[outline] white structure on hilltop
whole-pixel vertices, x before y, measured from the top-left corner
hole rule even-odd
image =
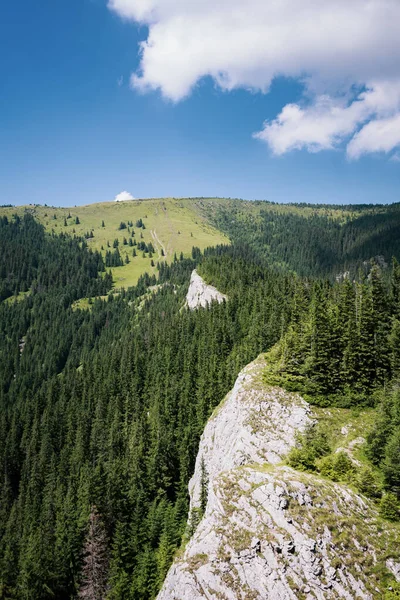
[[[133,200],[135,199],[130,193],[126,191],[122,191],[122,192],[116,195],[115,200],[117,202],[119,202]]]

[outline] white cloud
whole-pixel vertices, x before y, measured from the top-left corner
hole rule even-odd
[[[389,153],[400,145],[400,113],[387,118],[372,120],[359,130],[347,146],[347,153],[350,158],[357,159],[363,154],[379,152]]]
[[[130,193],[126,191],[123,191],[115,196],[115,201],[119,202],[124,201],[133,200],[135,199]]]
[[[370,87],[349,103],[342,99],[336,99],[326,96],[318,96],[311,105],[303,108],[296,104],[286,105],[276,119],[270,122],[265,122],[262,130],[254,135],[254,137],[268,143],[274,153],[280,155],[291,150],[304,148],[311,152],[334,148],[355,133],[347,148],[347,153],[350,158],[358,158],[363,154],[376,151],[391,152],[400,142],[400,114],[396,115],[400,109],[400,82],[372,83]],[[358,128],[371,119],[374,119],[357,132]]]
[[[255,133],[254,137],[267,142],[276,155],[281,155],[291,150],[304,148],[311,152],[317,152],[324,149],[332,149],[355,130],[360,114],[359,106],[355,103],[348,107],[342,106],[325,95],[317,98],[312,106],[304,109],[295,103],[286,105],[276,119],[271,122],[266,122],[262,131]]]
[[[240,87],[255,91],[267,92],[274,78],[281,75],[300,79],[306,84],[311,106],[286,105],[275,121],[266,125],[258,137],[268,142],[277,154],[296,148],[306,148],[312,151],[335,147],[359,128],[366,120],[375,118],[375,112],[368,104],[375,101],[378,113],[387,103],[393,106],[393,95],[397,97],[400,78],[400,0],[246,0],[117,0],[108,0],[109,8],[124,18],[148,26],[148,34],[140,49],[141,59],[139,70],[131,76],[131,85],[140,91],[159,90],[165,98],[175,101],[185,98],[202,77],[210,76],[220,88],[227,91]],[[368,87],[368,97],[359,96],[351,101],[350,90]],[[396,114],[393,109],[387,118]]]

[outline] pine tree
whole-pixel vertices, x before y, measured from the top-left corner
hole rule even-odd
[[[390,297],[392,311],[395,317],[400,319],[400,265],[397,259],[393,257],[392,264],[391,292]]]
[[[172,561],[173,555],[176,548],[176,525],[174,521],[174,516],[172,508],[168,507],[164,516],[164,527],[161,535],[157,552],[158,587],[161,587],[169,567]]]
[[[370,275],[372,303],[373,307],[374,333],[374,345],[375,375],[377,384],[383,384],[389,368],[389,346],[388,342],[389,326],[389,308],[387,294],[382,281],[382,273],[377,265],[373,265]]]
[[[389,492],[383,495],[380,502],[379,508],[379,512],[381,517],[388,520],[393,521],[397,520],[399,517],[399,510],[398,501],[396,497],[393,493]]]
[[[359,335],[358,350],[357,377],[356,385],[360,392],[369,392],[375,380],[376,368],[376,358],[375,354],[376,350],[375,327],[374,312],[373,301],[370,288],[364,284],[359,287],[359,294],[358,315],[357,319]]]
[[[400,376],[400,321],[397,317],[393,319],[391,331],[389,338],[390,353],[391,373],[394,380],[399,380]]]
[[[378,493],[378,489],[373,472],[369,466],[363,466],[359,472],[357,476],[357,480],[356,482],[358,490],[364,494],[368,497],[372,498],[376,497]]]
[[[385,457],[382,465],[382,469],[385,477],[385,482],[394,493],[400,498],[400,427],[398,427],[391,436],[386,446]]]

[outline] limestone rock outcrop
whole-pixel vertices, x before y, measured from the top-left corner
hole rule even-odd
[[[221,303],[225,300],[227,300],[227,296],[218,291],[216,288],[206,283],[196,270],[192,271],[189,287],[186,298],[186,305],[189,309],[193,310],[200,307],[205,307],[214,301]]]
[[[297,472],[282,464],[282,460],[295,442],[296,433],[303,430],[312,420],[311,408],[299,395],[288,393],[279,388],[266,388],[261,380],[265,359],[259,358],[241,372],[232,390],[210,419],[201,438],[195,471],[189,485],[192,517],[199,509],[202,487],[206,482],[208,489],[207,507],[186,547],[175,560],[159,593],[158,600],[278,600],[352,598],[369,599],[383,597],[380,580],[376,573],[385,568],[393,573],[397,567],[397,557],[387,558],[398,539],[398,530],[384,530],[371,503],[345,486],[310,474]]]

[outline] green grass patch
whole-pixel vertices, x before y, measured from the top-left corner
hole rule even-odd
[[[0,208],[0,216],[6,215],[10,218],[15,213],[21,215],[29,211],[50,232],[81,236],[89,234],[94,236],[87,239],[88,246],[105,254],[107,250],[113,250],[114,239],[118,239],[120,255],[124,261],[127,255],[130,262],[119,267],[111,268],[115,288],[127,288],[135,285],[141,275],[147,272],[151,274],[156,272],[156,267],[151,264],[152,259],[155,265],[160,261],[172,262],[175,254],[179,257],[181,252],[186,257],[191,256],[192,247],[196,246],[203,250],[207,247],[223,244],[229,244],[229,239],[210,224],[205,213],[201,212],[195,202],[189,199],[180,200],[168,198],[160,199],[139,200],[124,202],[107,202],[67,208],[32,205],[9,208]],[[137,256],[133,258],[133,247],[123,244],[124,237],[129,243],[128,221],[133,223],[131,229],[137,242],[144,241],[147,245],[151,242],[155,250],[153,257],[143,257],[141,251],[137,250]],[[136,223],[141,218],[146,228],[137,228]],[[126,228],[120,229],[121,222],[127,224]]]

